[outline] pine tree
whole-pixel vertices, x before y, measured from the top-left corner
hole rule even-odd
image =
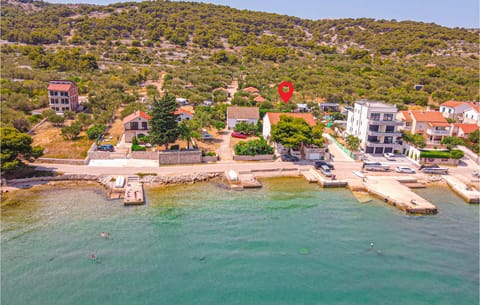
[[[165,145],[167,151],[169,143],[174,143],[177,139],[179,134],[179,130],[176,119],[177,115],[174,114],[177,105],[175,96],[168,93],[158,101],[154,96],[150,123],[151,127],[149,134],[150,143],[156,145]]]

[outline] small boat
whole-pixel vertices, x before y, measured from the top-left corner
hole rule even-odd
[[[231,169],[228,173],[230,180],[235,181],[237,181],[239,179],[237,173],[235,171]]]
[[[123,176],[117,176],[115,183],[115,188],[123,188],[123,187],[125,183],[125,177]]]

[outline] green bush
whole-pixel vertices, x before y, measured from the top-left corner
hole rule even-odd
[[[134,145],[132,144],[131,150],[134,151],[146,151],[146,148],[143,146],[138,145]]]
[[[236,155],[247,155],[251,156],[258,155],[273,154],[273,147],[269,146],[266,140],[262,138],[260,138],[260,139],[248,141],[243,141],[238,143],[234,146],[234,150]]]
[[[447,159],[451,158],[452,159],[459,159],[463,157],[464,155],[463,151],[457,150],[451,150],[449,151],[422,151],[420,155],[421,158],[438,158]]]
[[[236,124],[234,130],[236,132],[243,132],[249,135],[254,135],[257,131],[257,125],[256,125],[252,123],[244,122],[240,122]]]

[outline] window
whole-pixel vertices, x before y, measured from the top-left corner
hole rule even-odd
[[[395,126],[386,126],[385,132],[388,133],[393,133],[395,130]]]
[[[377,125],[370,125],[369,127],[369,131],[371,131],[378,132],[379,128],[379,126]]]
[[[142,122],[141,126],[142,124],[142,129],[144,129],[144,130],[148,129],[147,124],[147,122]]]
[[[386,136],[384,139],[384,144],[392,144],[393,142],[393,137],[389,136]]]
[[[375,121],[379,121],[380,119],[380,113],[371,113],[370,119]]]
[[[50,101],[51,104],[53,104],[57,101],[55,99],[51,98]]]
[[[375,136],[368,136],[367,141],[370,142],[378,142],[378,138]]]
[[[133,130],[137,130],[138,128],[138,122],[131,122],[130,124],[130,128]]]
[[[384,114],[383,120],[386,121],[393,121],[393,114]]]

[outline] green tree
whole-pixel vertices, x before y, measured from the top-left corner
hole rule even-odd
[[[477,129],[477,130],[469,134],[468,137],[469,140],[474,143],[479,143],[480,141],[480,129]]]
[[[284,146],[289,148],[298,149],[301,145],[303,143],[307,144],[312,142],[312,133],[311,128],[305,120],[301,118],[295,118],[287,116],[281,116],[280,121],[276,124],[272,125],[271,133],[271,137],[272,141],[280,143]]]
[[[449,149],[450,150],[458,145],[464,145],[465,143],[463,139],[456,137],[444,137],[441,141],[440,143],[444,145],[446,145],[447,149]]]
[[[175,112],[177,105],[175,96],[167,93],[162,98],[158,100],[154,97],[150,122],[151,128],[149,135],[150,143],[154,145],[164,145],[166,150],[168,150],[168,145],[176,141],[178,137],[179,133]]]
[[[99,124],[95,124],[94,126],[90,127],[87,131],[88,138],[94,140],[92,139],[97,139],[98,137],[104,133],[106,128],[105,125]]]
[[[43,148],[39,147],[32,147],[31,145],[33,141],[31,137],[27,134],[19,132],[16,128],[6,127],[4,128],[0,128],[0,146],[1,154],[0,152],[1,172],[11,172],[23,166],[24,166],[23,160],[31,161],[39,157],[43,154]]]
[[[346,139],[347,148],[352,151],[357,151],[360,145],[360,140],[359,138],[352,135],[348,135]]]
[[[81,127],[80,123],[76,122],[75,122],[70,125],[71,126],[66,126],[62,127],[61,131],[63,138],[69,140],[76,139],[80,133],[81,131]]]
[[[255,134],[257,131],[257,127],[255,124],[246,122],[240,122],[235,125],[234,131],[239,132],[243,132],[249,135],[255,135]]]
[[[187,149],[190,149],[190,144],[192,141],[192,136],[193,138],[192,131],[192,127],[190,126],[190,122],[192,121],[186,120],[185,120],[178,124],[179,132],[179,137],[187,142]]]

